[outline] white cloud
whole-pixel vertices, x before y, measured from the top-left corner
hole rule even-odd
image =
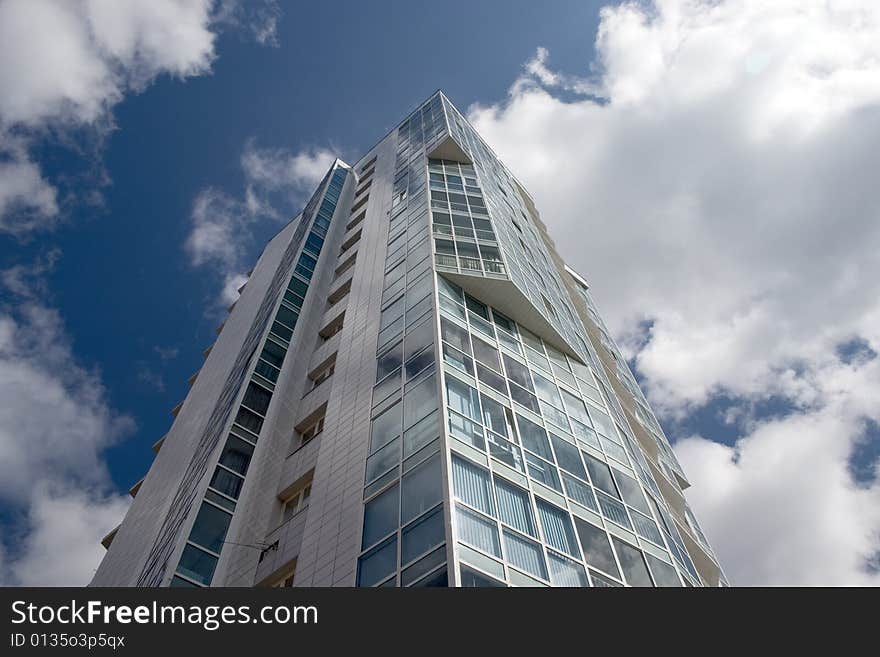
[[[42,584],[40,572],[57,576],[53,584],[79,584],[90,574],[81,570],[84,563],[97,563],[101,553],[100,538],[109,528],[106,524],[119,521],[125,505],[113,491],[102,452],[133,428],[133,420],[116,413],[109,407],[99,373],[84,368],[74,359],[69,341],[57,312],[40,303],[45,285],[27,286],[49,268],[55,255],[28,273],[23,266],[3,272],[2,279],[7,291],[19,297],[19,305],[0,309],[0,453],[0,503],[24,520],[5,527],[0,546],[3,557],[0,580],[12,584]],[[54,537],[64,540],[44,544],[43,539]]]
[[[226,0],[220,4],[207,0],[0,0],[0,155],[6,154],[9,162],[0,162],[0,229],[20,235],[55,225],[58,213],[54,188],[22,149],[26,142],[43,138],[47,128],[63,130],[85,126],[100,132],[113,122],[109,111],[129,92],[142,90],[159,75],[167,74],[181,79],[208,73],[215,56],[215,42],[219,28],[231,26],[251,31],[260,43],[275,43],[275,25],[280,12],[275,1],[244,5],[234,0]],[[11,159],[8,153],[13,136],[18,148]]]
[[[101,539],[121,521],[130,503],[128,496],[110,493],[97,495],[82,489],[52,493],[43,489],[35,492],[24,527],[24,536],[14,558],[0,561],[0,580],[5,585],[40,586],[83,586],[89,583],[103,556],[104,549],[100,544]]]
[[[276,221],[289,220],[307,201],[335,159],[330,149],[320,148],[305,149],[296,153],[280,148],[258,148],[251,138],[244,145],[241,162],[245,185],[244,196],[240,199],[214,187],[205,187],[196,197],[191,215],[192,228],[184,245],[193,266],[211,265],[224,280],[219,302],[226,307],[239,297],[237,291],[246,278],[241,272],[246,268],[246,258],[253,243],[252,234],[257,223],[268,219]]]
[[[811,484],[852,512],[846,514],[865,542],[845,533],[838,568],[825,568],[810,547],[769,526],[762,546],[810,554],[779,577],[788,581],[860,581],[863,552],[880,548],[880,524],[858,501],[863,494],[847,479],[846,460],[870,407],[837,402],[838,397],[856,398],[871,379],[841,376],[849,368],[835,359],[835,346],[859,336],[877,352],[880,344],[880,201],[873,173],[880,165],[876,144],[880,138],[880,6],[873,2],[704,2],[661,0],[652,7],[633,3],[603,9],[596,44],[599,65],[585,78],[553,72],[547,51],[539,50],[502,105],[471,107],[470,120],[533,194],[563,256],[593,283],[595,296],[611,328],[638,349],[635,359],[657,409],[680,418],[724,393],[745,408],[774,395],[799,409],[778,427],[743,426],[742,455],[762,444],[782,446],[788,433],[827,425],[834,447],[821,450],[822,467],[839,476]],[[751,572],[744,552],[724,544],[731,531],[749,532],[761,505],[747,503],[741,491],[775,475],[771,470],[730,462],[722,446],[689,442],[689,474],[696,481],[703,467],[693,455],[706,456],[706,468],[719,474],[700,481],[690,494],[722,558],[737,564],[734,580],[757,581],[772,574],[757,555]],[[803,514],[805,540],[825,533],[823,514]],[[792,470],[783,470],[782,490],[799,489]],[[727,474],[742,486],[720,487]],[[827,387],[829,377],[840,389]]]

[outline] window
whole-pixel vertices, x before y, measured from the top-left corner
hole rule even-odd
[[[619,488],[622,498],[626,503],[644,513],[650,516],[650,511],[644,496],[638,482],[631,477],[615,469],[614,476]]]
[[[377,371],[376,380],[377,382],[383,379],[389,374],[399,368],[402,363],[402,342],[398,342],[379,356],[377,359]]]
[[[304,445],[322,432],[324,424],[324,416],[321,416],[316,422],[305,429],[301,433],[301,445]]]
[[[491,477],[487,471],[457,456],[452,456],[452,463],[454,487],[456,497],[467,504],[489,515],[495,515],[494,503],[491,485]]]
[[[480,405],[477,391],[470,386],[448,375],[446,379],[447,396],[449,405],[452,409],[473,420],[477,421],[481,421]]]
[[[551,546],[575,558],[579,558],[580,554],[568,512],[540,499],[536,499],[540,519],[545,540]]]
[[[242,403],[250,409],[262,415],[265,415],[272,397],[272,393],[250,381],[246,390]]]
[[[543,428],[532,422],[517,413],[516,418],[519,429],[521,444],[527,449],[547,459],[553,458],[549,443],[547,439],[547,435]]]
[[[335,357],[334,360],[327,365],[321,368],[317,372],[313,372],[310,377],[313,383],[312,389],[316,388],[333,375],[335,370]]]
[[[478,588],[487,587],[506,587],[505,583],[496,580],[463,566],[461,568],[461,586]]]
[[[484,394],[480,394],[483,414],[484,425],[492,431],[508,439],[512,434],[512,422],[509,409],[493,399]]]
[[[381,539],[397,529],[399,512],[399,487],[395,485],[367,503],[364,508],[364,519],[362,549],[369,547]]]
[[[445,531],[443,521],[442,506],[435,511],[402,530],[401,563],[406,564],[435,546],[445,541]]]
[[[548,379],[536,373],[533,373],[534,383],[538,398],[557,407],[562,407],[561,400],[556,385]]]
[[[311,489],[311,483],[298,490],[285,500],[283,506],[283,522],[286,522],[300,511],[306,508],[308,505]]]
[[[502,521],[520,531],[531,536],[536,537],[534,521],[528,492],[496,476],[495,481],[495,491],[497,496],[499,517]]]
[[[550,435],[557,462],[560,468],[584,479],[588,478],[580,457],[579,450],[572,444],[556,435],[552,433]]]
[[[229,435],[219,461],[222,465],[242,475],[246,474],[254,449],[253,445],[233,435]]]
[[[501,371],[500,361],[498,351],[492,346],[476,337],[472,338],[474,352],[474,356],[477,361],[497,371]]]
[[[561,587],[585,587],[589,586],[583,566],[579,563],[566,558],[551,551],[548,551],[548,562],[551,582],[554,586]]]
[[[507,561],[512,565],[540,578],[547,579],[547,573],[541,548],[536,542],[504,529],[504,544]]]
[[[210,554],[188,543],[184,549],[177,568],[177,572],[206,586],[210,584],[218,560],[216,556]]]
[[[504,353],[504,363],[508,378],[531,392],[534,390],[532,384],[528,368],[516,360]]]
[[[608,537],[605,531],[575,516],[574,520],[577,533],[583,549],[586,562],[590,565],[616,577],[620,576],[611,548]]]
[[[501,550],[497,526],[495,522],[487,518],[456,504],[456,519],[459,541],[500,558]]]
[[[422,465],[402,477],[402,508],[401,513],[403,523],[407,522],[432,507],[442,499],[442,492],[439,456],[435,455]]]
[[[403,399],[403,416],[405,429],[413,425],[437,408],[436,376],[432,374],[406,392]]]
[[[396,536],[391,538],[385,543],[360,558],[358,566],[358,575],[357,582],[358,586],[372,586],[387,578],[395,571],[397,564],[397,541]]]
[[[635,587],[649,587],[653,586],[650,576],[641,551],[616,537],[612,537],[613,542],[627,583]]]
[[[441,331],[443,340],[460,350],[468,354],[471,354],[468,332],[453,322],[441,316]]]
[[[402,406],[399,402],[372,420],[370,448],[371,452],[375,451],[388,443],[395,438],[399,436],[401,431],[402,410]]]
[[[189,540],[216,553],[220,553],[231,519],[231,515],[208,503],[203,502],[190,534]]]
[[[583,454],[593,485],[618,499],[619,497],[617,490],[612,477],[610,469],[607,465],[588,454]]]
[[[647,553],[643,554],[647,560],[650,570],[655,582],[658,587],[680,587],[681,585],[678,574],[673,566]]]
[[[562,492],[559,476],[556,469],[552,464],[529,453],[526,453],[526,460],[529,475],[534,479],[550,487],[559,492]]]

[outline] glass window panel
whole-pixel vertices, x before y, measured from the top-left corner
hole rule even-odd
[[[180,559],[177,572],[206,586],[210,584],[218,559],[212,555],[191,545],[186,545]]]
[[[469,588],[483,588],[506,587],[506,584],[470,569],[463,566],[461,568],[461,586]]]
[[[280,368],[285,357],[286,349],[271,340],[267,340],[260,357],[277,367]]]
[[[619,572],[611,548],[608,537],[605,531],[575,516],[574,523],[584,552],[584,556],[587,563],[615,577],[620,577]]]
[[[635,479],[615,469],[614,476],[623,499],[626,503],[644,513],[649,515],[650,511],[639,484]]]
[[[406,528],[402,531],[401,560],[402,564],[406,564],[426,552],[431,548],[445,541],[445,533],[443,521],[443,507],[440,508]]]
[[[433,506],[442,499],[442,491],[439,456],[435,456],[414,470],[403,476],[402,481],[402,522],[405,523]]]
[[[590,419],[583,401],[570,393],[563,388],[561,391],[566,410],[571,417],[585,424],[590,425]]]
[[[439,420],[439,412],[435,411],[430,415],[419,422],[405,432],[403,440],[403,457],[406,458],[415,453],[434,439],[439,436],[440,431]]]
[[[579,450],[574,445],[551,432],[550,436],[556,457],[556,461],[560,468],[580,477],[586,479],[587,475],[581,460]]]
[[[189,540],[214,552],[220,553],[231,519],[231,515],[210,504],[203,502],[190,533]]]
[[[491,488],[491,477],[489,472],[460,457],[452,456],[452,464],[454,489],[456,497],[467,504],[489,515],[495,515],[494,501]]]
[[[390,408],[372,420],[370,451],[373,452],[385,445],[399,436],[401,432],[402,405],[398,401]]]
[[[485,320],[489,320],[488,310],[487,306],[466,294],[465,299],[466,306],[469,310]]]
[[[553,458],[546,432],[543,428],[520,415],[516,413],[516,419],[519,429],[519,433],[522,446],[546,459],[552,460]]]
[[[597,571],[590,570],[590,577],[592,580],[594,587],[601,588],[606,588],[621,587],[621,584],[596,572]]]
[[[272,393],[252,382],[248,384],[242,403],[251,410],[263,415],[265,415],[272,397]]]
[[[408,428],[426,416],[437,408],[438,402],[436,386],[435,375],[431,375],[422,382],[406,392],[403,399],[404,407],[404,428]]]
[[[545,542],[549,545],[576,558],[580,558],[580,555],[570,517],[567,511],[548,503],[541,499],[536,498],[537,505]]]
[[[643,553],[647,561],[657,587],[681,587],[681,582],[675,569],[672,565],[667,563],[648,553]]]
[[[663,540],[655,522],[651,519],[635,511],[631,511],[631,516],[636,533],[641,537],[651,541],[661,546],[663,545]]]
[[[595,407],[591,406],[589,410],[593,425],[598,432],[607,436],[616,438],[616,434],[613,422],[609,416],[605,413],[596,409]]]
[[[220,463],[225,466],[242,475],[246,474],[254,449],[253,445],[230,434],[227,440],[220,458]]]
[[[403,316],[404,308],[404,299],[402,296],[382,311],[380,318],[380,330],[384,329]]]
[[[373,392],[372,402],[374,406],[387,399],[394,393],[399,393],[401,385],[401,369],[398,369],[388,376],[387,376],[374,387]]]
[[[551,583],[557,587],[588,587],[589,585],[584,568],[581,564],[572,560],[548,551],[548,563]]]
[[[650,576],[641,551],[616,537],[611,537],[627,583],[635,587],[649,587],[653,586]]]
[[[570,429],[566,415],[560,410],[541,400],[540,404],[541,410],[544,417],[555,425],[567,431]]]
[[[382,354],[377,359],[377,369],[376,382],[380,381],[386,376],[397,369],[402,365],[402,342],[399,342],[393,346]]]
[[[547,579],[547,573],[541,548],[537,543],[519,535],[505,530],[503,533],[506,558],[510,564],[540,578]]]
[[[364,505],[364,521],[362,549],[369,547],[393,531],[398,527],[399,507],[399,487],[396,485]]]
[[[456,504],[456,519],[458,538],[461,542],[500,558],[501,552],[497,526],[495,522]]]
[[[358,570],[358,586],[373,586],[388,577],[397,569],[397,540],[395,536],[385,544],[360,558]]]
[[[461,288],[457,285],[449,281],[445,278],[441,276],[437,277],[439,291],[444,295],[463,303],[463,293]]]
[[[209,485],[216,490],[235,499],[239,497],[240,490],[244,482],[244,479],[218,466],[215,470]]]
[[[504,364],[507,375],[509,379],[523,387],[530,392],[534,392],[528,368],[506,354],[504,354]]]
[[[405,339],[405,360],[409,360],[414,355],[420,352],[428,346],[433,343],[433,322],[429,319],[418,326],[414,328],[407,327]]]
[[[470,354],[470,350],[469,335],[467,331],[448,319],[441,317],[441,333],[444,340],[465,353]]]
[[[553,382],[539,374],[533,372],[533,376],[535,388],[537,395],[540,399],[557,407],[561,408],[562,404],[560,396],[557,387]]]
[[[615,497],[620,498],[613,480],[609,466],[590,455],[584,452],[583,455],[593,485]]]
[[[505,379],[501,376],[490,369],[477,362],[476,367],[478,380],[505,396],[508,394]]]
[[[586,484],[564,473],[563,472],[562,479],[565,487],[566,493],[571,499],[596,512],[599,511],[591,488]]]
[[[526,460],[528,467],[528,473],[534,479],[562,493],[561,483],[556,468],[550,463],[526,452]]]
[[[399,439],[394,439],[369,457],[366,462],[366,483],[370,483],[379,476],[388,471],[391,467],[396,466],[400,458],[400,443]]]
[[[571,426],[575,436],[589,445],[597,449],[601,449],[601,444],[599,443],[597,434],[591,429],[586,426],[575,421],[571,421]]]
[[[484,425],[491,430],[506,438],[509,438],[508,429],[508,411],[504,406],[488,396],[480,394],[483,415]]]
[[[458,414],[451,411],[449,413],[449,425],[450,435],[461,440],[466,443],[474,446],[481,450],[485,450],[485,445],[482,427]]]
[[[515,384],[511,383],[510,386],[510,393],[513,400],[525,408],[532,411],[534,413],[540,415],[541,409],[537,398],[533,395]]]
[[[475,389],[453,377],[447,375],[446,380],[447,396],[449,405],[452,409],[473,420],[477,421],[481,421],[481,415],[478,394]]]
[[[459,350],[445,343],[443,343],[443,351],[444,361],[454,367],[467,373],[472,376],[474,375],[473,364],[472,359]]]
[[[426,348],[420,353],[410,358],[407,362],[405,368],[407,381],[410,381],[434,363],[434,350],[431,348]]]
[[[501,478],[495,477],[495,487],[498,504],[499,518],[516,529],[533,537],[537,537],[528,491],[521,488]]]
[[[492,346],[476,337],[472,338],[474,356],[477,361],[499,372],[501,371],[500,361],[498,351]]]

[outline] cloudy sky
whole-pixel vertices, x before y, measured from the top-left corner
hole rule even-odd
[[[264,241],[295,213],[336,154],[353,161],[422,99],[442,87],[533,194],[561,254],[590,281],[598,304],[653,403],[694,486],[687,494],[733,584],[880,585],[880,224],[880,6],[875,1],[664,1],[631,3],[555,2],[552,14],[532,3],[437,3],[421,12],[401,12],[394,3],[337,3],[294,10],[284,3],[193,0],[0,0],[0,582],[8,584],[83,584],[101,559],[100,538],[125,514],[128,488],[150,467],[150,445],[168,429],[171,409],[186,393],[186,382]],[[425,44],[426,29],[442,37]]]

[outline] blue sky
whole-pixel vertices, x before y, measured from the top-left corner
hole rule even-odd
[[[298,210],[333,154],[353,162],[431,92],[442,87],[531,191],[562,253],[593,285],[596,299],[676,446],[694,485],[688,496],[734,583],[876,584],[880,538],[880,486],[877,481],[880,324],[880,200],[870,173],[880,164],[870,136],[880,136],[877,6],[867,0],[839,13],[818,3],[776,2],[660,2],[622,5],[604,2],[496,2],[252,3],[168,0],[98,9],[85,3],[0,1],[0,453],[0,581],[18,583],[84,582],[101,556],[95,541],[125,512],[125,491],[150,467],[152,443],[164,433],[223,316],[235,278],[248,270],[266,239]]]

